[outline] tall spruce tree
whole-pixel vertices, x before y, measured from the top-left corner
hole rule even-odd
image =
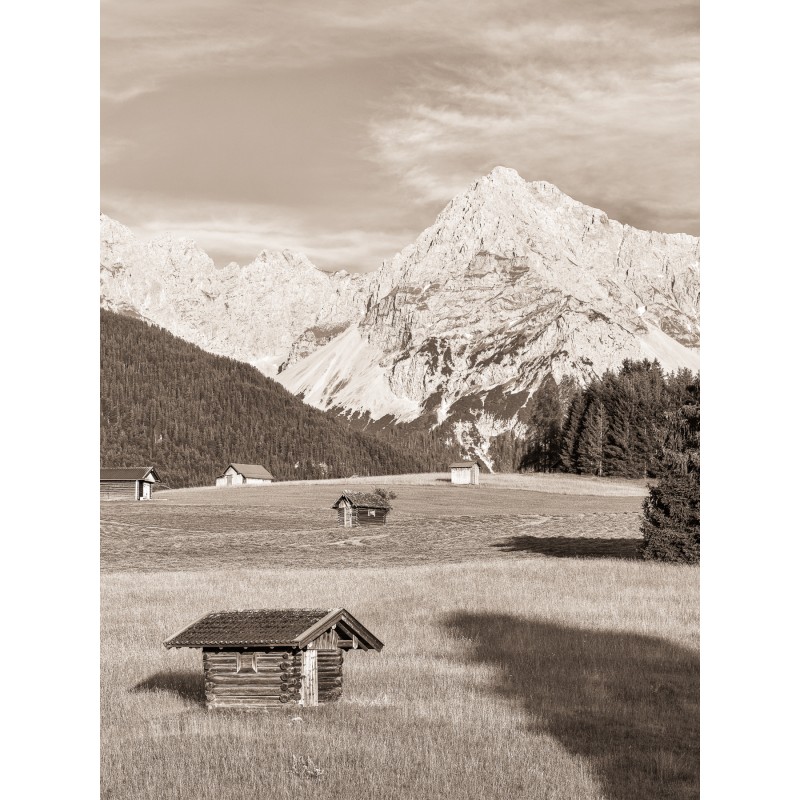
[[[577,468],[580,473],[601,476],[606,475],[605,456],[606,441],[609,429],[609,417],[603,402],[599,396],[590,396],[582,419],[581,428],[577,449]]]
[[[558,469],[560,465],[561,435],[563,414],[558,386],[552,375],[548,375],[533,397],[533,407],[531,416],[533,432],[528,443],[528,450],[520,464],[521,469],[532,469],[536,471],[550,472]]]
[[[640,548],[642,558],[652,560],[695,563],[700,560],[700,380],[698,375],[685,385],[685,392],[679,412],[671,417],[667,441],[662,453],[664,475],[658,484],[650,487],[650,493],[643,506],[644,516],[642,524],[643,542]]]
[[[582,419],[586,410],[587,394],[579,390],[573,397],[569,405],[562,431],[560,450],[560,461],[561,469],[567,472],[578,472],[578,445]]]

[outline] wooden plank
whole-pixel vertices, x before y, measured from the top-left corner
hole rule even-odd
[[[206,686],[256,686],[267,687],[274,686],[293,687],[301,685],[299,680],[285,681],[272,679],[268,680],[261,680],[258,676],[248,675],[247,676],[225,677],[214,677],[206,681]]]
[[[216,698],[225,697],[266,697],[287,695],[286,696],[297,694],[294,691],[282,690],[281,687],[274,687],[270,688],[249,686],[222,686],[215,687],[213,693]]]
[[[209,709],[217,709],[232,708],[244,710],[247,709],[257,709],[278,708],[285,704],[290,702],[288,698],[284,700],[280,697],[260,698],[226,698],[228,697],[206,703]]]
[[[294,666],[283,667],[279,666],[272,666],[260,668],[256,672],[251,668],[237,672],[235,664],[231,666],[225,665],[207,667],[205,671],[209,674],[235,674],[246,673],[250,674],[279,675],[277,674],[285,675],[300,674],[300,666]]]

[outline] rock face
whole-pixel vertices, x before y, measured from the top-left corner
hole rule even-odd
[[[289,389],[317,407],[407,421],[420,418],[430,425],[445,423],[469,453],[480,455],[491,467],[491,438],[507,430],[523,434],[527,426],[524,410],[532,394],[550,373],[558,383],[569,376],[583,383],[628,359],[657,358],[667,370],[699,367],[699,239],[687,235],[644,232],[608,219],[606,214],[575,201],[547,182],[525,182],[514,170],[498,167],[448,204],[430,228],[376,272],[365,276],[321,273],[302,254],[264,252],[251,265],[218,268],[191,242],[164,237],[142,245],[121,225],[102,217],[101,289],[104,306],[134,312],[211,351],[254,363]]]
[[[367,277],[340,272],[331,275],[318,270],[304,255],[288,251],[264,251],[246,267],[233,263],[219,268],[193,241],[163,235],[149,242],[140,242],[128,228],[101,214],[101,305],[112,310],[135,314],[208,351],[253,364],[269,375],[275,375],[281,362],[304,351],[298,343],[305,337],[320,341],[362,317],[366,307]]]

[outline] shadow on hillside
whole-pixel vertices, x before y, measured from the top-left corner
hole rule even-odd
[[[445,621],[450,631],[473,642],[466,655],[469,662],[496,667],[502,675],[489,691],[510,699],[526,710],[531,729],[546,731],[571,753],[585,761],[600,784],[607,800],[637,800],[657,798],[684,800],[699,797],[699,658],[697,653],[658,638],[640,635],[577,629],[499,614],[458,612]]]
[[[634,559],[638,558],[637,549],[641,542],[639,538],[603,538],[595,537],[543,536],[518,535],[491,545],[506,552],[526,552],[557,557],[609,558]]]
[[[168,691],[184,699],[205,705],[204,677],[201,671],[182,671],[178,672],[164,671],[152,675],[132,687],[131,692]]]

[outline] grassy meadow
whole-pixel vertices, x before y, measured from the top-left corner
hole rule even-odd
[[[320,483],[163,492],[152,502],[102,504],[101,756],[103,797],[169,800],[241,797],[293,798],[306,791],[318,798],[421,798],[690,798],[699,795],[698,568],[640,562],[633,558],[642,488],[629,483],[583,495],[548,484],[546,492],[502,483],[477,489],[424,481],[386,479],[366,485],[389,485],[399,494],[387,526],[366,531],[337,529],[331,506],[343,484]],[[386,643],[382,653],[351,652],[345,657],[344,697],[334,705],[261,714],[205,711],[200,652],[164,649],[161,642],[176,630],[210,610],[281,606],[346,607]]]
[[[105,502],[101,517],[101,557],[104,570],[135,570],[303,567],[403,566],[537,555],[633,556],[638,542],[641,506],[645,491],[638,482],[603,482],[564,475],[520,476],[489,476],[480,487],[452,486],[448,477],[432,475],[329,481],[290,482],[261,487],[183,489],[157,492],[153,502]],[[332,504],[344,491],[370,491],[375,486],[386,486],[397,493],[387,526],[346,529],[337,526]]]

